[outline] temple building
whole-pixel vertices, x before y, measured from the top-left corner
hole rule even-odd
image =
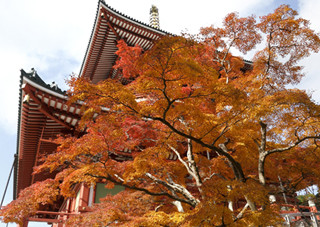
[[[21,70],[17,140],[17,147],[14,171],[14,200],[22,190],[39,181],[54,177],[57,173],[48,173],[32,174],[33,168],[41,163],[41,157],[55,152],[58,146],[54,141],[60,134],[76,136],[81,136],[84,132],[76,130],[82,116],[81,103],[69,104],[66,92],[61,90],[55,83],[47,84],[42,80],[34,68],[29,71]],[[159,16],[159,9],[152,4],[150,11],[150,24],[145,24],[119,12],[107,5],[103,0],[99,0],[93,29],[81,67],[79,77],[86,78],[95,84],[108,78],[117,79],[126,84],[126,80],[122,78],[121,71],[113,68],[118,57],[115,53],[117,49],[117,41],[123,40],[130,46],[138,45],[145,50],[152,48],[155,42],[163,37],[171,34],[160,29]],[[92,205],[108,194],[115,194],[125,189],[121,186],[116,186],[112,189],[106,189],[102,182],[95,185],[76,184],[73,189],[76,196],[71,198],[61,198],[54,204],[42,206],[40,210],[33,216],[28,218],[24,221],[23,226],[28,226],[28,222],[32,221],[49,223],[56,227],[66,226],[65,222],[70,216],[91,211]],[[244,71],[252,69],[252,62],[245,61]],[[167,158],[175,161],[176,157],[171,156]]]
[[[54,177],[56,173],[46,174],[45,173],[32,175],[33,168],[41,163],[39,161],[41,156],[55,152],[58,145],[54,143],[54,139],[60,134],[81,135],[82,132],[77,131],[76,127],[81,117],[81,105],[76,103],[74,104],[67,104],[68,97],[66,96],[66,92],[61,90],[55,83],[47,84],[42,80],[35,69],[31,69],[30,73],[21,69],[21,73],[17,141],[16,163],[14,171],[14,199],[16,199],[21,191],[36,182]],[[150,14],[150,25],[141,22],[127,16],[113,9],[103,1],[99,1],[95,20],[90,39],[81,68],[79,76],[90,79],[93,84],[108,78],[121,78],[120,72],[112,68],[117,59],[116,50],[117,41],[123,39],[130,46],[138,45],[145,50],[151,49],[155,41],[166,35],[171,35],[159,29],[159,20],[158,9],[154,6],[151,7]],[[27,226],[29,221],[45,222],[53,224],[53,226],[65,226],[64,221],[71,215],[89,211],[93,203],[99,203],[99,198],[105,197],[107,193],[114,194],[123,189],[122,187],[118,186],[110,190],[105,189],[104,185],[99,183],[90,187],[83,184],[77,185],[74,189],[77,196],[74,198],[63,199],[52,205],[46,206],[34,216],[27,219],[23,226]]]

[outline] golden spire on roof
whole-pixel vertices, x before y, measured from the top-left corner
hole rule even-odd
[[[154,5],[152,5],[150,11],[150,26],[155,28],[160,29],[159,17],[159,13],[158,8]]]

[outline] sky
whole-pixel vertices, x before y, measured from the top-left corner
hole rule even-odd
[[[2,85],[0,91],[0,104],[1,108],[0,115],[0,200],[2,197],[12,163],[16,147],[20,69],[28,72],[34,67],[46,83],[56,82],[63,89],[67,89],[65,81],[71,73],[79,73],[92,30],[99,0],[20,0],[16,1],[0,0],[0,74]],[[196,1],[174,0],[104,0],[108,5],[120,12],[144,23],[149,23],[149,11],[152,4],[156,5],[159,9],[161,29],[174,34],[178,34],[182,32],[197,33],[200,27],[204,27],[212,25],[219,26],[227,13],[237,11],[241,17],[252,15],[260,16],[273,12],[280,4],[288,4],[294,9],[298,11],[301,17],[310,20],[312,28],[320,32],[320,0],[314,0],[218,0],[200,0]],[[314,100],[320,103],[320,69],[319,65],[320,59],[320,54],[314,54],[302,62],[305,67],[305,77],[299,87],[313,93]],[[12,201],[12,180],[6,196],[4,204]],[[249,54],[245,59],[250,60]],[[0,227],[5,225],[0,223]]]

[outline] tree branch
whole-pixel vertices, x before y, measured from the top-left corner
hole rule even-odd
[[[90,174],[86,174],[88,175],[97,178],[108,180],[117,185],[120,185],[126,188],[143,192],[149,195],[156,196],[166,196],[174,200],[180,201],[180,202],[188,204],[194,207],[195,207],[194,203],[186,199],[181,198],[177,196],[172,195],[166,192],[153,192],[147,189],[131,185],[124,183],[125,182],[119,179],[119,177],[115,177],[119,180],[117,180],[113,178],[109,175],[107,177],[105,176],[101,176]]]
[[[192,205],[190,206],[197,207],[195,206],[201,202],[193,196],[192,196],[190,192],[187,189],[180,185],[173,182],[169,183],[155,177],[149,173],[146,173],[146,176],[153,180],[155,182],[164,186],[170,190],[171,190],[184,196],[187,199],[184,201],[188,201],[188,204]],[[176,200],[181,201],[181,199],[179,198],[180,200],[176,199]]]
[[[200,139],[185,133],[177,129],[172,125],[165,119],[157,117],[145,116],[144,117],[146,118],[157,121],[161,122],[174,132],[179,135],[180,135],[197,143],[202,146],[210,149],[211,150],[215,151],[220,155],[221,155],[225,156],[230,163],[234,171],[236,179],[241,181],[243,182],[246,180],[241,166],[228,152],[224,150],[219,147],[213,146],[215,145],[208,144],[204,142]]]
[[[260,120],[259,123],[261,127],[261,141],[260,146],[257,141],[259,153],[258,166],[258,170],[259,182],[263,185],[267,184],[266,183],[264,169],[264,165],[266,157],[266,151],[265,153],[266,143],[266,131],[267,125]]]
[[[192,140],[188,139],[188,143],[187,156],[188,161],[187,162],[182,159],[180,153],[173,147],[169,144],[168,145],[173,152],[177,155],[178,159],[185,167],[190,175],[195,179],[196,183],[196,185],[200,193],[202,192],[201,188],[202,184],[202,181],[199,174],[198,170],[192,151],[192,146],[191,141]]]
[[[273,149],[268,151],[266,151],[267,155],[274,153],[286,151],[291,149],[295,147],[306,140],[313,139],[320,139],[320,135],[316,136],[307,136],[303,138],[298,140],[294,143],[293,144],[286,147]]]
[[[291,145],[282,148],[278,148],[270,150],[266,150],[266,131],[267,125],[261,121],[259,121],[259,123],[261,127],[261,141],[260,145],[256,142],[259,146],[259,153],[258,168],[259,182],[263,185],[267,184],[266,183],[264,169],[265,161],[267,157],[271,154],[276,153],[287,151],[297,146],[301,143],[307,140],[312,139],[320,139],[320,135],[314,136],[307,136],[301,139],[298,138],[296,142]]]

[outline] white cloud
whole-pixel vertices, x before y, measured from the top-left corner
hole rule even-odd
[[[306,77],[302,81],[299,87],[313,93],[313,98],[320,104],[320,70],[319,66],[320,58],[320,53],[316,53],[307,58],[303,60],[302,64],[305,66],[305,71]],[[320,0],[299,0],[299,6],[300,10],[299,14],[301,17],[309,20],[311,28],[315,29],[316,32],[320,32],[320,16],[319,12],[320,6]]]
[[[0,28],[1,32],[0,41],[0,53],[1,71],[0,78],[3,83],[0,93],[0,105],[2,108],[0,122],[0,127],[6,132],[12,134],[16,133],[17,118],[18,110],[18,96],[20,69],[22,68],[28,71],[34,66],[43,78],[49,78],[48,83],[54,80],[60,84],[64,83],[63,79],[73,72],[78,73],[82,62],[89,39],[94,20],[97,4],[96,2],[92,2],[77,0],[70,0],[66,1],[60,0],[53,1],[41,0],[30,0],[28,1],[0,1]]]
[[[245,16],[250,15],[264,9],[267,5],[271,5],[272,1],[258,0],[248,0],[246,1],[232,0],[217,1],[207,0],[190,1],[174,0],[176,1],[168,0],[155,1],[145,0],[127,1],[109,0],[105,2],[115,9],[138,20],[148,23],[149,19],[149,11],[152,4],[154,4],[158,7],[160,16],[160,28],[175,34],[180,34],[181,31],[187,29],[191,33],[197,33],[200,27],[210,26],[211,24],[220,25],[223,19],[228,13],[236,11],[240,13],[240,16]]]
[[[311,24],[311,27],[314,29],[319,29],[320,27],[320,16],[319,12],[320,8],[320,1],[318,0],[299,0],[299,4],[300,10],[299,15],[304,18],[310,20]]]
[[[1,70],[0,77],[1,77],[2,85],[0,91],[0,102],[1,110],[0,127],[6,131],[12,133],[10,134],[16,133],[17,117],[18,98],[19,84],[19,65],[16,63],[25,61],[25,56],[18,55],[14,53],[7,52],[3,52],[0,56],[0,62],[6,62],[5,67],[11,68],[15,70],[9,70],[5,68]]]

